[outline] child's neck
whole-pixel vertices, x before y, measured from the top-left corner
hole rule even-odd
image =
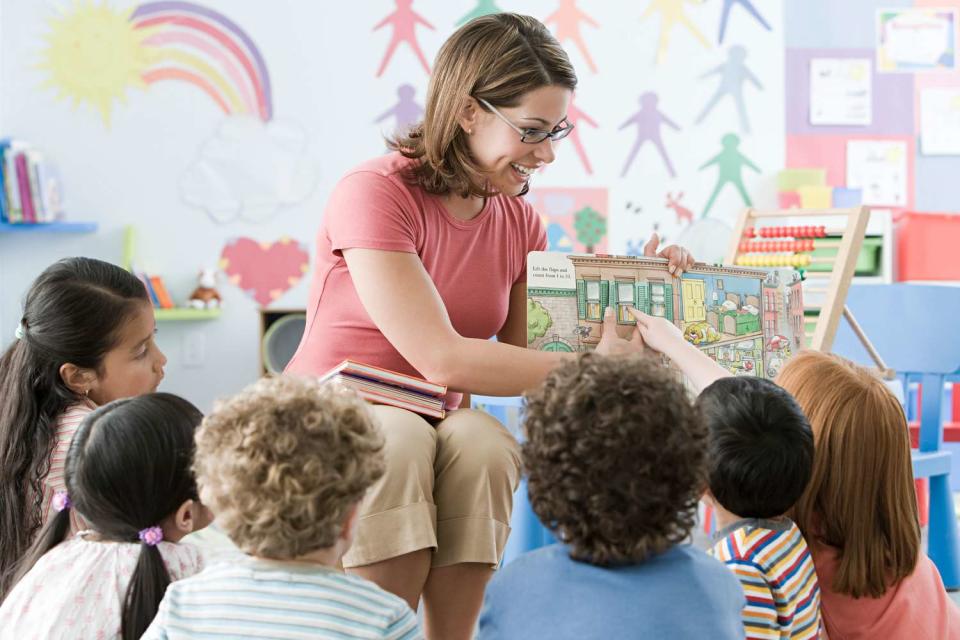
[[[337,568],[344,551],[339,543],[333,546],[316,550],[294,558],[285,559],[281,562],[286,562],[301,563],[307,565],[319,565],[331,568]],[[269,558],[261,556],[254,556],[260,559],[272,561],[277,561],[277,558]]]
[[[713,505],[716,521],[716,531],[721,530],[740,521],[753,519],[732,513],[724,508],[714,499],[711,501]],[[769,518],[764,518],[764,520],[778,521],[786,517],[782,515]]]

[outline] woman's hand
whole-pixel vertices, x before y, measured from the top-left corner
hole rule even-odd
[[[638,353],[642,353],[644,349],[644,344],[639,332],[634,328],[629,340],[618,336],[616,330],[617,324],[615,314],[611,307],[607,307],[604,313],[602,336],[594,352],[601,355],[616,355]]]
[[[695,260],[688,250],[677,245],[670,245],[658,251],[660,240],[657,233],[653,233],[650,239],[643,248],[643,255],[647,257],[656,257],[667,258],[669,261],[669,272],[677,277],[681,276],[683,272],[693,266]]]

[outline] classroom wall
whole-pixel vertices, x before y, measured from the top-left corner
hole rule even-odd
[[[311,255],[327,196],[340,175],[360,161],[384,150],[382,135],[394,126],[397,114],[375,121],[396,105],[400,86],[409,85],[421,106],[429,77],[407,41],[401,42],[378,78],[377,72],[391,39],[392,24],[373,28],[398,9],[394,0],[345,3],[226,1],[140,4],[113,0],[77,3],[0,0],[0,132],[30,141],[60,166],[69,219],[98,221],[99,231],[89,235],[0,235],[0,343],[7,343],[18,321],[23,293],[34,276],[57,257],[82,254],[120,262],[125,225],[137,226],[137,265],[164,278],[174,297],[182,299],[193,288],[196,271],[231,258],[218,284],[226,306],[220,319],[208,323],[162,323],[158,341],[170,359],[163,389],[184,395],[208,410],[215,398],[235,391],[258,376],[258,307],[303,307],[311,274],[299,271],[303,249]],[[523,12],[545,19],[562,10],[550,24],[569,52],[581,78],[575,104],[585,116],[578,121],[579,149],[571,138],[559,144],[557,162],[534,178],[531,200],[544,215],[556,247],[635,252],[653,229],[691,246],[702,259],[718,259],[732,220],[746,202],[735,183],[724,184],[706,216],[705,211],[718,182],[718,166],[707,164],[720,153],[724,136],[737,135],[739,153],[757,168],[740,165],[744,195],[758,206],[776,204],[776,175],[786,160],[785,54],[803,43],[784,26],[805,24],[822,39],[809,46],[868,46],[842,41],[853,29],[798,18],[798,5],[828,7],[827,1],[754,0],[760,20],[731,2],[561,2],[557,0],[416,0],[411,7],[433,27],[415,26],[416,41],[430,63],[459,20],[474,11],[493,8]],[[259,52],[269,80],[269,97],[258,98],[244,66],[217,37],[222,36],[251,61]],[[576,236],[575,213],[590,207],[603,219],[600,237]],[[640,134],[637,122],[659,132],[672,172],[650,138],[627,163]],[[658,117],[647,111],[631,125],[644,94],[656,94]],[[724,7],[730,10],[724,41],[718,39]],[[182,26],[192,20],[208,27],[195,33]],[[401,119],[417,116],[414,108],[400,110]],[[737,93],[743,93],[743,117],[737,110]],[[845,1],[843,12],[866,3]],[[148,20],[175,16],[180,23]]]

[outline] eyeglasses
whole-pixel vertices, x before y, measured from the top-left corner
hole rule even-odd
[[[477,98],[477,100],[488,108],[498,117],[515,131],[521,135],[521,142],[529,144],[538,144],[549,138],[553,141],[557,141],[566,137],[574,129],[574,125],[568,123],[566,127],[557,128],[550,132],[531,128],[521,128],[515,125],[490,103],[482,98]]]

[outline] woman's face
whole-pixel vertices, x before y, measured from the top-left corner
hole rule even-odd
[[[506,195],[518,195],[538,168],[553,161],[555,157],[554,148],[555,142],[548,138],[538,144],[521,143],[521,135],[494,113],[478,107],[475,122],[467,126],[474,132],[469,135],[471,153],[484,170],[489,173],[490,186],[495,190]],[[517,106],[498,108],[499,112],[511,123],[520,129],[535,129],[549,132],[560,126],[564,126],[572,93],[568,88],[552,85],[538,88],[525,94]]]

